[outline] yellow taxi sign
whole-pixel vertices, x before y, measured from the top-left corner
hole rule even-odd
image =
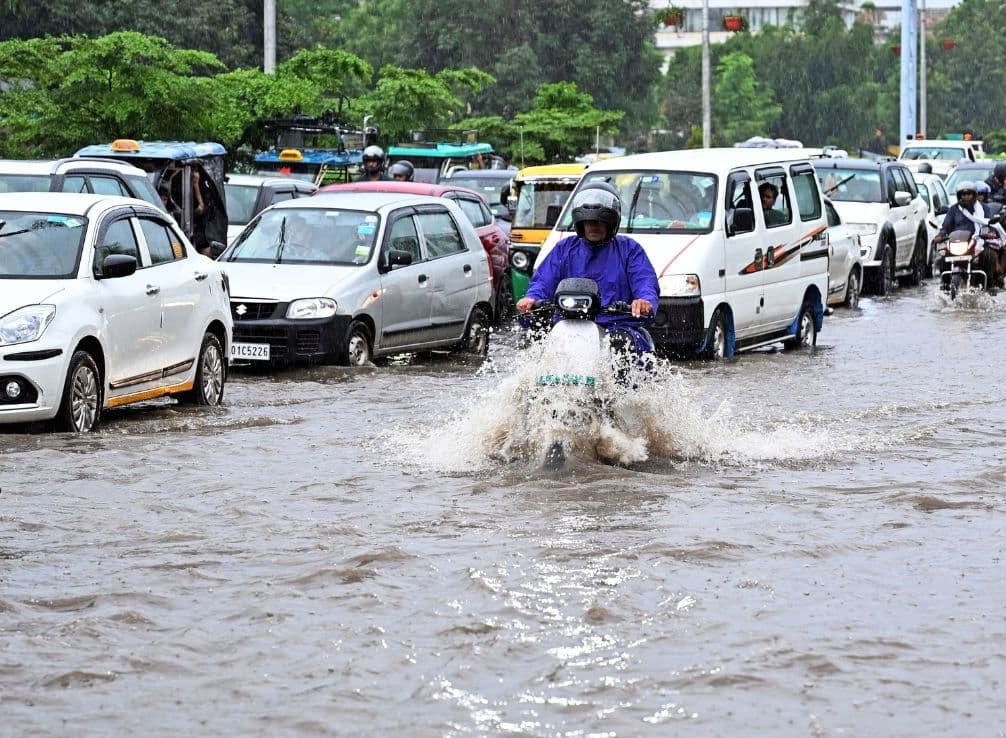
[[[130,139],[117,139],[111,143],[110,147],[112,151],[120,152],[135,153],[140,151],[140,145],[136,140]]]
[[[294,149],[283,149],[279,155],[279,160],[284,161],[303,161],[303,154],[298,150]]]

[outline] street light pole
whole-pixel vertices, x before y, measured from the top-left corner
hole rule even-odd
[[[711,84],[709,36],[709,5],[708,0],[703,0],[702,7],[702,48],[701,63],[702,85],[702,104],[703,148],[711,148],[711,101],[710,88]]]
[[[276,57],[276,7],[275,0],[264,0],[263,19],[264,41],[264,52],[263,71],[267,74],[271,74],[275,71]]]
[[[918,95],[917,97],[918,70],[917,66],[918,34],[917,9],[916,0],[902,0],[901,37],[900,114],[900,132],[899,147],[916,133],[918,125],[916,114]]]
[[[920,32],[919,55],[920,75],[919,108],[919,132],[927,136],[927,73],[926,50],[926,27],[925,0],[921,0],[920,17]]]

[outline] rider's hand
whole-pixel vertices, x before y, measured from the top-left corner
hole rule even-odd
[[[516,306],[519,313],[526,313],[530,312],[536,302],[533,298],[525,297],[518,301]]]
[[[631,305],[631,315],[635,318],[650,316],[653,310],[652,304],[648,300],[640,299],[634,299]]]

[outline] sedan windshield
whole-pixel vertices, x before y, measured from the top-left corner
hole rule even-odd
[[[881,187],[879,170],[829,168],[825,170],[818,170],[818,178],[825,196],[834,201],[869,202],[886,202],[887,200]]]
[[[0,278],[13,278],[66,279],[75,277],[87,223],[86,219],[78,216],[49,213],[0,211]]]
[[[379,215],[369,211],[295,208],[279,208],[265,211],[243,231],[237,239],[220,257],[222,261],[359,266],[368,262],[374,247],[379,225]]]
[[[592,182],[605,182],[614,186],[618,192],[621,204],[621,233],[709,232],[712,228],[717,182],[715,175],[695,172],[639,171],[609,171],[584,175],[579,191]],[[559,230],[573,230],[571,208],[567,207],[560,221]]]

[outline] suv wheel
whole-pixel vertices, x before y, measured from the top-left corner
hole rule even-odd
[[[923,277],[924,271],[923,259],[925,258],[927,246],[927,235],[921,230],[917,233],[910,263],[910,273],[906,276],[899,279],[900,286],[918,286],[921,282]]]
[[[879,266],[873,269],[868,273],[869,281],[869,291],[874,294],[881,297],[887,296],[893,290],[893,252],[889,245],[882,246],[882,252]]]

